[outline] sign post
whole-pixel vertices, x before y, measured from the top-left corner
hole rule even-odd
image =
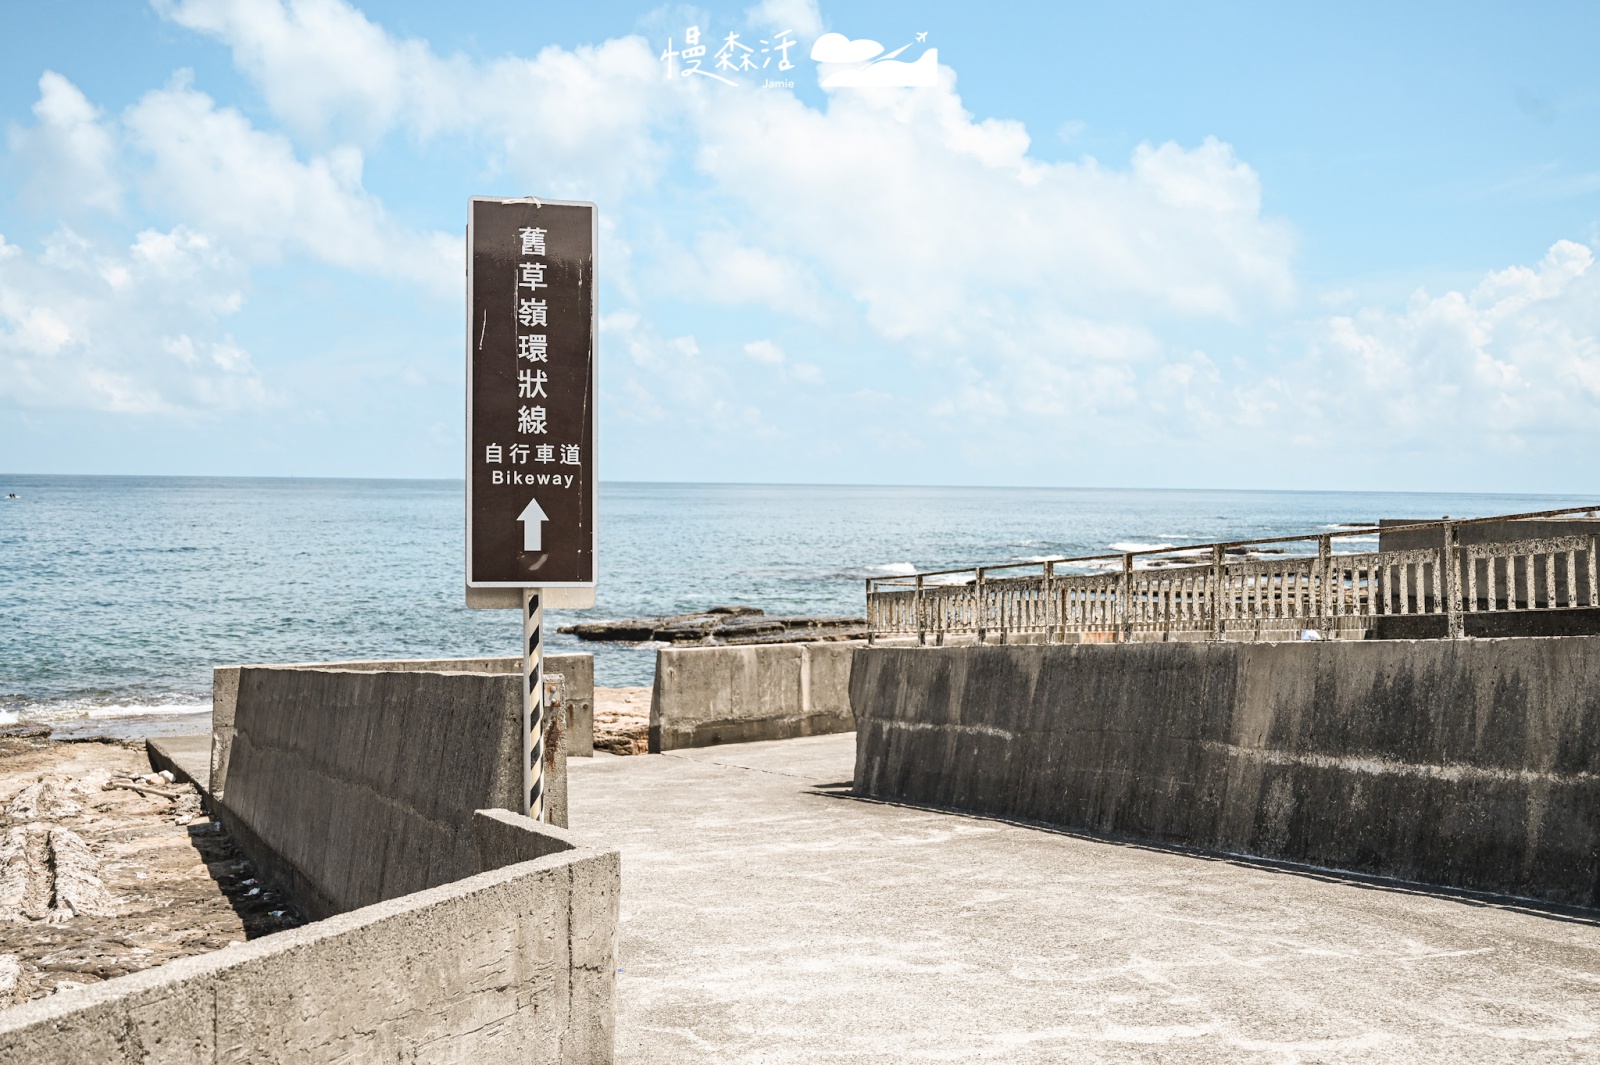
[[[466,537],[467,603],[474,608],[521,608],[523,624],[523,812],[536,819],[544,819],[544,771],[554,752],[546,752],[542,630],[545,607],[592,607],[596,580],[595,349],[597,311],[594,287],[597,214],[592,203],[474,197],[469,201],[468,266]]]

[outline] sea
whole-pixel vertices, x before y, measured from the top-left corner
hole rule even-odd
[[[467,609],[463,592],[463,487],[460,481],[0,475],[0,724],[49,723],[61,734],[160,734],[210,711],[211,667],[220,664],[517,654],[520,628],[516,611]],[[599,585],[594,609],[553,613],[552,624],[684,613],[726,603],[758,607],[769,613],[862,615],[865,577],[1059,556],[1316,532],[1383,518],[1468,517],[1594,504],[1593,497],[1503,495],[1032,488],[603,483],[599,491]],[[555,632],[548,649],[593,651],[598,685],[650,685],[654,646],[590,643]]]

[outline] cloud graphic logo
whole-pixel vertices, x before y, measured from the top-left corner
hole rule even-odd
[[[910,43],[885,55],[881,43],[867,39],[851,39],[833,31],[817,38],[809,55],[822,66],[821,87],[826,88],[855,87],[937,87],[937,48],[928,48],[915,62],[903,62],[896,58],[910,48]]]
[[[837,32],[828,32],[814,42],[810,55],[813,60],[823,64],[861,63],[872,59],[883,52],[883,46],[877,42],[867,39],[852,40]]]

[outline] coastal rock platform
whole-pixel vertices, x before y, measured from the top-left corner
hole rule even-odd
[[[142,744],[111,742],[10,741],[0,744],[0,1004],[8,1006],[223,948],[303,923],[292,905],[257,878],[254,867],[217,823],[201,813],[199,793],[188,783],[153,777]]]
[[[670,616],[591,622],[562,626],[557,631],[588,641],[641,643],[652,642],[679,645],[717,644],[736,645],[854,640],[866,637],[866,618],[830,616],[770,616],[757,608],[742,606],[717,606],[705,611]]]

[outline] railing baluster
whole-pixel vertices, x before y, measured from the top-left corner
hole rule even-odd
[[[1600,584],[1596,580],[1600,575],[1600,562],[1597,558],[1597,548],[1600,548],[1600,536],[1592,535],[1588,538],[1587,553],[1588,605],[1592,607],[1600,606]]]
[[[968,580],[935,581],[933,573],[864,580],[869,643],[883,636],[916,637],[917,646],[943,645],[946,633],[962,633],[986,644],[994,627],[1002,645],[1023,634],[1043,634],[1046,644],[1061,641],[1068,632],[1101,632],[1122,643],[1142,634],[1207,633],[1213,641],[1224,638],[1229,621],[1244,624],[1251,639],[1272,623],[1293,620],[1308,626],[1334,628],[1334,619],[1398,615],[1447,616],[1450,636],[1460,637],[1464,614],[1600,607],[1600,533],[1461,546],[1457,521],[1437,524],[1446,536],[1439,547],[1334,555],[1329,533],[1298,539],[1317,540],[1317,554],[1227,561],[1227,545],[1211,544],[1209,564],[1178,555],[1177,565],[1138,570],[1133,553],[1123,553],[1116,572],[1061,574],[1052,560],[1037,575],[994,578],[989,566],[972,569]]]
[[[927,629],[925,611],[925,597],[924,578],[921,574],[916,577],[916,622],[919,646],[926,646]]]
[[[1057,625],[1059,615],[1054,584],[1054,562],[1046,562],[1043,581],[1045,602],[1045,617],[1046,635],[1045,640],[1047,644],[1055,642]]]
[[[1225,579],[1223,557],[1223,548],[1216,544],[1212,549],[1211,571],[1208,578],[1210,586],[1209,606],[1210,636],[1212,640],[1220,640],[1222,635],[1225,602],[1223,584]]]
[[[1469,552],[1467,556],[1467,596],[1466,611],[1471,612],[1476,612],[1478,599],[1477,578],[1478,561],[1476,556]]]

